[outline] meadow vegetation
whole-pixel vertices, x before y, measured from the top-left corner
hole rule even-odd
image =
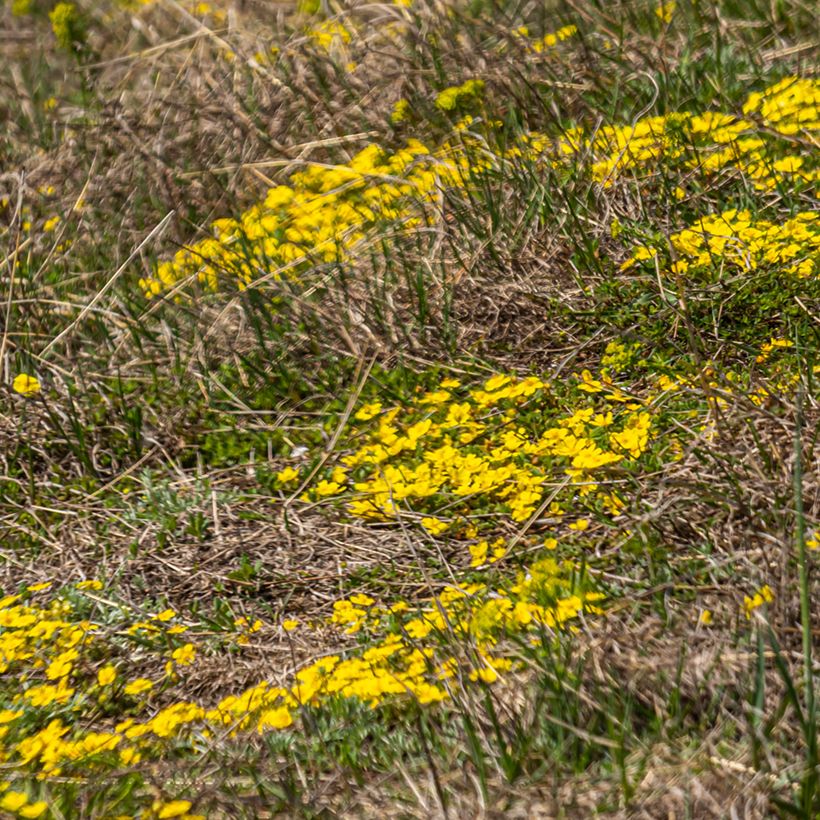
[[[820,416],[820,89],[815,8],[802,0],[546,0],[360,1],[7,0],[0,11],[0,555],[0,814],[15,818],[498,817],[819,817],[820,485],[817,444]]]

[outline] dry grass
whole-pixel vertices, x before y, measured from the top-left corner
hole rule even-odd
[[[170,297],[147,301],[136,285],[161,259],[209,234],[212,221],[244,210],[309,163],[343,163],[372,140],[394,149],[410,136],[442,145],[451,127],[432,103],[435,90],[475,76],[486,80],[487,110],[514,134],[536,129],[554,135],[569,122],[638,121],[639,114],[743,101],[739,89],[761,78],[806,72],[812,56],[808,6],[792,2],[793,24],[723,3],[713,17],[687,7],[692,29],[649,30],[635,4],[549,6],[547,32],[571,18],[581,29],[577,44],[553,56],[517,53],[513,25],[540,25],[542,10],[533,4],[468,11],[442,4],[370,4],[337,11],[356,36],[325,53],[304,33],[308,17],[289,4],[225,3],[226,15],[197,17],[170,0],[133,10],[87,2],[88,54],[80,61],[43,44],[47,21],[0,11],[0,117],[8,124],[0,144],[0,241],[3,329],[0,371],[5,385],[22,369],[41,372],[49,398],[24,399],[5,387],[0,408],[0,579],[6,593],[40,581],[106,578],[97,606],[143,613],[169,605],[203,629],[221,612],[267,623],[239,653],[214,649],[167,699],[213,700],[267,679],[285,684],[311,661],[358,645],[325,623],[335,602],[358,591],[410,602],[427,601],[468,564],[462,545],[420,536],[415,513],[400,527],[357,523],[327,504],[301,505],[272,483],[288,451],[305,440],[311,465],[350,449],[350,394],[404,400],[439,372],[477,381],[495,372],[546,373],[557,381],[596,363],[610,340],[636,340],[653,356],[730,366],[742,358],[730,319],[717,331],[680,306],[657,303],[651,319],[609,289],[628,245],[611,235],[613,218],[669,235],[692,215],[718,209],[739,191],[731,173],[680,205],[657,194],[664,173],[603,188],[579,171],[570,181],[544,168],[503,169],[479,197],[450,191],[429,209],[425,228],[376,241],[358,255],[346,282],[335,269],[319,271],[303,290],[272,280],[238,291],[205,292],[186,282]],[[597,522],[569,551],[611,595],[606,615],[584,622],[570,641],[578,673],[561,697],[576,704],[578,721],[525,746],[516,778],[504,773],[504,751],[480,696],[462,693],[488,755],[483,765],[461,731],[460,703],[428,718],[345,714],[330,719],[359,740],[354,764],[311,725],[311,716],[279,747],[254,736],[245,747],[226,737],[191,765],[173,759],[143,773],[158,792],[180,782],[218,817],[769,817],[800,776],[802,737],[770,645],[759,677],[755,629],[768,629],[762,618],[744,619],[741,599],[768,582],[776,598],[766,613],[793,681],[802,675],[800,598],[795,567],[794,447],[798,410],[793,392],[755,404],[749,396],[766,381],[762,369],[743,390],[692,389],[715,428],[693,429],[679,416],[683,453],[628,479],[633,502],[612,526]],[[510,749],[557,672],[530,660],[492,690]],[[808,351],[794,366],[804,383],[802,482],[807,533],[820,526],[820,479],[814,444],[818,407]],[[771,212],[810,209],[809,194],[777,191],[760,204]],[[799,321],[809,349],[819,328],[810,298]],[[389,117],[399,97],[415,102],[413,120],[394,126]],[[721,283],[688,294],[695,308],[722,299]],[[285,633],[276,626],[285,616],[318,624],[311,632]],[[752,728],[754,683],[761,687],[766,728]],[[23,229],[55,213],[62,220],[53,234]],[[537,551],[538,524],[522,541],[521,555]],[[498,568],[499,578],[518,568],[518,555]],[[516,538],[512,523],[499,519],[497,533]],[[96,816],[78,796],[75,816]],[[611,707],[612,735],[598,734]],[[815,580],[809,590],[815,614],[820,601]]]

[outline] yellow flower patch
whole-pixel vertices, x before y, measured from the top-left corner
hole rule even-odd
[[[802,212],[780,224],[765,220],[754,218],[749,211],[730,209],[720,214],[704,216],[685,229],[670,236],[669,240],[678,256],[674,269],[677,274],[688,274],[717,265],[749,273],[765,266],[777,266],[785,272],[801,278],[816,275],[820,268],[820,215],[815,211]],[[625,270],[656,254],[654,250],[640,245],[621,267]],[[760,354],[767,358],[774,348],[788,345],[774,339]]]

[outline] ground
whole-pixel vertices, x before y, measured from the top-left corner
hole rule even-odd
[[[820,320],[820,89],[814,9],[806,2],[466,2],[320,3],[8,0],[0,11],[0,253],[3,257],[0,353],[0,812],[9,817],[99,818],[246,817],[816,817],[820,812],[817,687],[820,509],[817,453]]]

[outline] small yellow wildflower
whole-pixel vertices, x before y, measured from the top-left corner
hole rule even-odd
[[[139,762],[141,758],[141,754],[132,748],[127,748],[120,750],[119,755],[120,761],[125,765],[134,765]]]
[[[293,724],[293,719],[290,710],[286,707],[278,707],[278,708],[267,710],[260,715],[257,725],[257,730],[260,734],[267,729],[281,729],[289,727]]]
[[[421,519],[421,524],[427,532],[433,535],[437,535],[447,530],[450,524],[433,517],[426,517]]]
[[[405,99],[399,99],[394,105],[390,117],[391,122],[394,124],[398,124],[405,121],[407,119],[411,109],[409,101]]]
[[[337,495],[341,492],[343,488],[339,483],[334,481],[322,480],[313,488],[318,497],[323,497]]]
[[[64,2],[59,2],[49,14],[53,32],[59,46],[67,51],[72,51],[81,44],[82,36],[81,24],[77,9],[74,3]]]
[[[41,384],[37,378],[24,373],[20,373],[15,378],[13,382],[13,390],[19,394],[25,396],[35,395],[41,391]]]
[[[744,596],[743,608],[747,620],[751,618],[752,612],[767,603],[771,603],[774,599],[774,595],[769,585],[764,585],[752,597]]]
[[[475,681],[480,681],[487,684],[492,684],[498,679],[498,675],[494,668],[489,667],[485,667],[478,670],[473,670],[469,676],[470,680]]]
[[[165,803],[155,800],[151,808],[159,820],[168,820],[179,817],[188,813],[192,805],[190,801],[182,800],[176,800]]]
[[[182,647],[175,649],[172,653],[172,658],[176,664],[181,666],[190,665],[195,658],[196,650],[192,643],[187,643]]]
[[[458,107],[469,102],[474,102],[479,99],[484,89],[484,81],[477,79],[471,79],[460,85],[447,88],[440,92],[436,97],[435,104],[438,108],[444,111],[452,111]]]
[[[20,809],[28,803],[28,798],[25,793],[14,791],[7,791],[0,800],[0,809],[12,812],[19,812]]]
[[[661,3],[655,10],[655,14],[663,23],[667,24],[671,22],[676,8],[676,3],[674,0],[670,0],[667,2]]]
[[[12,14],[16,16],[22,16],[31,13],[34,1],[35,0],[12,0],[12,7],[11,5]]]
[[[486,563],[489,547],[489,543],[485,540],[469,546],[469,550],[471,557],[471,567],[478,567]]]
[[[299,471],[289,466],[276,473],[276,479],[279,484],[288,484],[299,478]]]
[[[125,686],[124,691],[126,695],[138,695],[153,689],[153,684],[150,680],[143,678],[138,678]]]

